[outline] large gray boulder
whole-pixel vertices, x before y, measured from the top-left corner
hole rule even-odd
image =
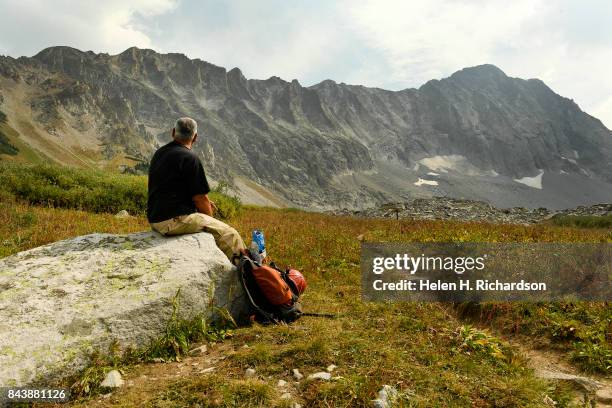
[[[92,234],[62,241],[19,253],[0,260],[0,384],[17,386],[54,380],[74,373],[88,364],[88,358],[94,350],[107,351],[111,342],[116,341],[122,346],[143,346],[162,335],[173,311],[173,299],[179,290],[179,317],[188,318],[203,313],[211,317],[214,307],[226,308],[238,320],[242,319],[247,306],[236,270],[215,244],[212,234],[204,233],[165,238],[153,231],[126,235]]]

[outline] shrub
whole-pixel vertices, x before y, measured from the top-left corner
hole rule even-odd
[[[147,193],[147,177],[139,176],[107,173],[100,170],[92,170],[78,169],[42,164],[30,164],[0,163],[0,197],[6,197],[11,196],[34,204],[82,210],[101,213],[115,213],[121,210],[127,210],[130,214],[144,215],[146,211]],[[240,207],[240,201],[236,198],[228,196],[222,189],[211,192],[211,197],[217,204],[220,218],[228,219],[238,214]]]
[[[604,374],[609,373],[612,368],[612,349],[607,344],[599,344],[588,342],[576,342],[574,345],[574,350],[571,355],[571,359],[580,365],[584,370],[594,372],[599,372]]]
[[[229,195],[224,184],[220,183],[217,187],[212,190],[209,195],[210,199],[215,202],[217,209],[216,216],[222,219],[232,219],[240,213],[242,207],[240,199],[234,195]]]
[[[464,352],[468,354],[472,353],[480,353],[500,360],[504,360],[509,352],[509,349],[503,345],[501,341],[497,338],[492,336],[485,332],[472,327],[468,325],[463,325],[457,329],[456,336],[457,336],[458,346],[455,350]]]
[[[29,165],[10,163],[1,163],[0,168],[0,189],[30,203],[35,204],[49,205],[55,207],[79,209],[94,212],[116,212],[123,209],[135,214],[144,214],[146,207],[146,201],[147,187],[145,178],[109,174],[96,170],[75,169],[43,164]]]
[[[559,215],[552,218],[552,223],[559,226],[571,227],[588,228],[612,228],[612,215],[600,216],[577,216]]]

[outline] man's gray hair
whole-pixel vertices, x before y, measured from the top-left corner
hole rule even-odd
[[[189,142],[197,132],[197,122],[193,119],[188,117],[184,117],[178,119],[175,124],[175,137],[178,141],[185,142]]]

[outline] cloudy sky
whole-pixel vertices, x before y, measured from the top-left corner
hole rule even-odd
[[[67,45],[84,50],[118,53],[131,46],[151,48],[161,52],[178,52],[228,68],[239,67],[248,78],[267,78],[275,74],[287,80],[296,78],[305,86],[327,79],[395,90],[420,86],[429,79],[445,77],[462,68],[485,63],[495,64],[511,76],[542,79],[558,93],[573,99],[587,112],[601,119],[608,127],[612,129],[612,1],[604,0],[360,0],[317,0],[301,1],[279,0],[107,0],[103,1],[49,0],[0,0],[0,54],[15,56],[31,56],[47,46]]]

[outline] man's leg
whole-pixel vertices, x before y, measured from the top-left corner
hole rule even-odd
[[[238,232],[232,227],[213,217],[200,213],[194,213],[187,216],[182,222],[189,225],[197,225],[199,229],[212,234],[218,247],[223,251],[230,260],[232,259],[233,255],[239,255],[246,247]]]
[[[202,227],[197,224],[184,223],[186,222],[182,221],[188,216],[179,216],[168,220],[156,223],[151,223],[151,228],[163,235],[167,236],[187,234],[194,233],[202,231]]]
[[[179,217],[160,223],[151,224],[153,228],[164,235],[179,235],[204,231],[212,234],[218,247],[223,251],[230,260],[236,254],[240,254],[246,247],[241,237],[235,229],[219,220],[201,213],[194,213],[189,215]]]

